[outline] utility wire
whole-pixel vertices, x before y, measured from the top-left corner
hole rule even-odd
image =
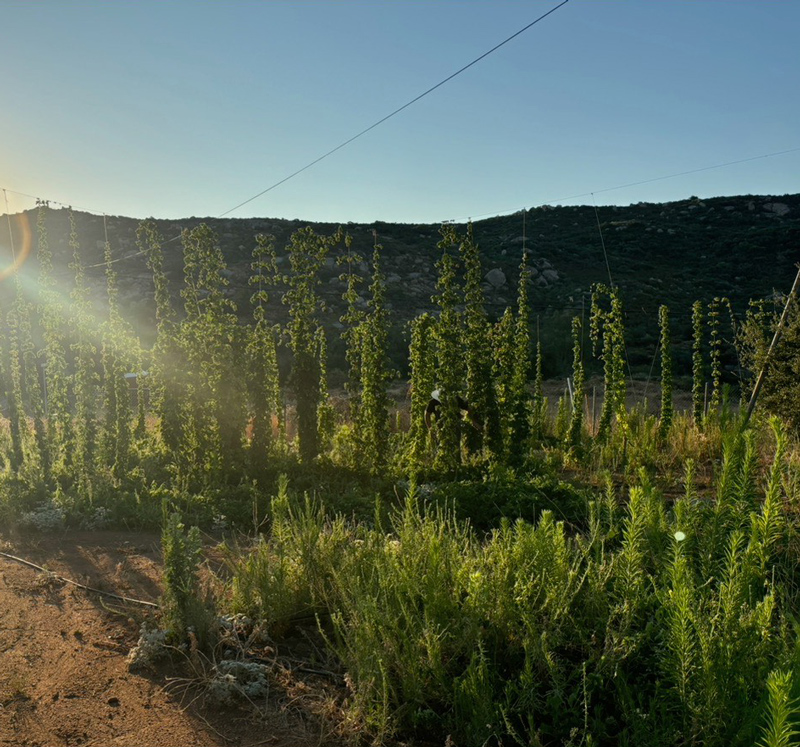
[[[624,184],[552,199],[539,203],[532,207],[539,207],[590,196],[655,182],[727,167],[757,160],[775,157],[800,152],[800,147],[793,148],[726,162]],[[503,210],[490,212],[442,221],[444,223],[462,223],[470,220],[488,217],[501,217],[518,211],[534,209],[527,205]],[[55,200],[48,200],[12,189],[0,187],[4,191],[50,204],[58,205],[66,208],[73,207],[97,215],[105,215],[103,211],[73,205]],[[136,254],[112,260],[116,262],[130,259],[144,253],[138,251]],[[177,236],[164,242],[168,243],[181,237]],[[182,219],[161,219],[167,221],[184,220]],[[225,217],[224,213],[216,218]]]
[[[547,200],[538,204],[540,206],[549,205],[555,202],[569,201],[581,198],[641,185],[717,169],[762,159],[800,152],[800,146],[790,149],[764,154],[684,171],[606,188]],[[522,210],[529,209],[525,206],[518,207],[471,216],[472,218],[497,217]],[[462,223],[469,218],[463,217],[458,219],[450,219],[446,222]]]
[[[9,188],[3,188],[3,191],[7,191],[22,197],[26,197],[44,203],[57,205],[64,208],[74,208],[86,212],[98,215],[105,214],[101,211],[96,209],[64,202],[52,199],[45,200],[35,195],[33,195]]]
[[[800,152],[800,147],[793,148],[726,162],[624,184],[547,200],[537,204],[533,207],[549,205],[556,202],[569,201],[583,197],[587,197],[632,187],[722,168],[763,159]],[[3,191],[47,203],[67,208],[71,207],[98,215],[105,215],[103,211],[92,208],[83,207],[54,200],[46,200],[36,196],[6,187],[0,187]],[[445,220],[444,223],[460,223],[470,220],[488,217],[499,217],[519,211],[533,209],[527,206],[522,206]],[[227,213],[223,213],[216,218],[224,217]],[[231,212],[241,206],[226,212]]]
[[[615,286],[613,281],[605,242],[601,224],[599,218],[599,214],[594,199],[594,195],[592,192],[592,199],[597,225],[609,278],[610,288],[613,290]],[[630,381],[633,382],[633,377],[626,342],[625,344],[624,335],[622,342]]]
[[[301,168],[253,196],[217,216],[221,218],[255,200],[310,168],[369,132],[431,93],[468,69],[494,52],[541,21],[566,4],[570,0],[563,0],[562,2],[492,48],[435,85],[360,132]]]
[[[610,287],[614,289],[614,284],[604,238],[597,208],[594,198],[594,194],[592,194],[592,200],[598,229],[608,274]]]
[[[564,0],[554,7],[461,68],[392,112],[324,154],[255,195],[216,216],[222,218],[255,200],[302,173],[374,129],[442,86],[479,62],[543,20],[566,4],[570,0]],[[9,190],[16,194],[38,200],[35,196],[13,190]],[[52,200],[52,203],[71,208],[74,206]],[[140,252],[130,257],[118,258],[112,262],[128,259],[144,252]],[[179,236],[168,239],[167,243],[177,240]],[[78,207],[78,209],[95,212],[87,208]]]
[[[461,68],[392,112],[324,154],[255,195],[216,216],[218,219],[224,217],[264,195],[322,161],[382,124],[453,79],[537,24],[566,4],[570,0],[564,0],[554,7]],[[145,253],[141,251],[128,257],[121,257],[111,261],[116,262],[131,258]],[[40,199],[31,195],[19,192],[14,193],[34,199]],[[67,207],[73,207],[62,203],[53,201],[54,203]],[[181,237],[177,236],[165,242],[169,243]],[[89,267],[96,267],[107,263],[99,263]]]

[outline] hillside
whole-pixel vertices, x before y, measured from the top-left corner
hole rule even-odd
[[[569,357],[569,318],[589,310],[589,289],[594,282],[608,282],[609,268],[615,283],[621,287],[626,308],[630,363],[635,371],[646,372],[651,365],[657,336],[657,307],[664,302],[671,308],[679,374],[688,363],[689,311],[694,300],[708,301],[715,296],[729,296],[738,315],[743,314],[750,299],[788,291],[800,256],[800,195],[723,197],[703,200],[695,198],[669,203],[640,203],[626,207],[541,207],[527,211],[523,225],[523,213],[477,221],[473,228],[483,256],[488,313],[495,318],[514,300],[523,243],[531,251],[534,268],[532,300],[546,354],[546,375],[564,373]],[[344,224],[353,241],[352,250],[369,258],[375,231],[381,244],[394,322],[392,356],[398,366],[403,366],[405,322],[432,307],[439,226],[431,224],[377,224]],[[286,261],[284,248],[292,232],[308,224],[320,233],[333,233],[337,225],[278,219],[193,219],[156,221],[165,240],[166,267],[178,304],[182,270],[181,230],[205,221],[216,231],[229,268],[230,292],[244,318],[248,313],[250,255],[257,232],[274,234],[280,262]],[[105,219],[109,239],[115,254],[122,304],[143,340],[153,339],[153,283],[136,241],[137,219],[116,216]],[[101,314],[105,292],[103,259],[104,229],[102,216],[76,212],[78,235],[89,282]],[[344,287],[335,258],[330,257],[323,271],[320,289],[329,309],[326,323],[331,333],[331,372],[342,366],[342,347],[336,343]],[[68,210],[49,210],[47,228],[58,276],[67,294],[71,286]],[[22,273],[35,285],[36,269],[34,229],[33,252]],[[286,315],[279,298],[272,298],[270,310],[277,322]],[[27,215],[31,228],[37,222],[33,210]],[[370,270],[365,261],[359,267],[366,277]],[[608,258],[607,269],[598,221]]]

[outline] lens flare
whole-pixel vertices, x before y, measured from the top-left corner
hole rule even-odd
[[[32,244],[32,234],[27,213],[23,212],[7,218],[9,236],[2,244],[3,266],[0,270],[0,282],[13,275],[22,267],[30,252]],[[10,258],[10,262],[6,263]]]

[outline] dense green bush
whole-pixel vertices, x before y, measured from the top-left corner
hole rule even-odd
[[[787,421],[795,433],[800,434],[800,305],[795,297],[790,306],[780,340],[774,348],[766,369],[766,373],[758,401],[759,406],[767,412],[778,415]],[[739,340],[742,362],[749,374],[747,393],[751,392],[758,374],[767,361],[767,352],[777,327],[783,306],[783,302],[770,305],[766,303],[752,304],[745,323],[740,330]]]
[[[161,602],[161,621],[167,633],[168,640],[176,645],[188,642],[202,651],[208,651],[213,647],[215,636],[215,619],[213,609],[201,586],[198,574],[202,548],[199,530],[193,526],[187,533],[178,513],[171,513],[165,517],[162,539],[164,570],[164,591]]]
[[[518,476],[512,471],[496,470],[494,474],[482,480],[467,480],[420,486],[420,492],[430,504],[451,511],[458,520],[468,521],[475,530],[481,532],[499,527],[504,520],[512,522],[519,518],[535,524],[543,510],[548,510],[559,520],[570,526],[585,527],[588,520],[589,492],[561,479],[547,475]]]
[[[604,491],[584,492],[549,478],[462,482],[435,489],[424,503],[415,485],[387,524],[368,525],[332,520],[310,504],[291,510],[285,484],[275,501],[273,535],[233,564],[236,608],[259,614],[276,624],[314,611],[351,684],[353,712],[378,739],[397,732],[473,744],[714,745],[743,747],[784,734],[796,729],[800,712],[793,698],[799,687],[797,634],[791,623],[793,594],[781,578],[798,561],[790,541],[797,519],[786,508],[787,491],[786,437],[775,423],[776,449],[761,500],[754,438],[729,434],[715,483],[715,502],[700,499],[690,470],[683,495],[672,505],[645,477],[623,497],[610,482]],[[537,504],[537,490],[574,508],[583,500],[583,522],[568,524]],[[500,524],[483,537],[456,516],[467,508]],[[535,513],[530,520],[503,518],[498,508],[518,501]]]

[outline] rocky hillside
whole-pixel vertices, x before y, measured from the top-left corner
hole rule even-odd
[[[646,370],[651,365],[658,331],[656,322],[658,305],[666,303],[672,311],[679,366],[688,359],[689,312],[692,302],[727,295],[741,315],[750,299],[789,290],[800,255],[800,195],[727,197],[702,200],[695,198],[669,203],[641,203],[625,207],[541,207],[511,215],[475,222],[474,233],[483,254],[487,308],[494,318],[515,301],[519,262],[524,245],[532,252],[534,311],[547,356],[546,367],[552,375],[564,369],[569,358],[569,318],[588,311],[590,286],[597,281],[608,283],[609,273],[622,290],[626,308],[630,363],[635,370]],[[378,224],[344,224],[353,241],[353,249],[365,258],[371,255],[374,230],[382,246],[394,323],[392,355],[398,365],[403,361],[405,322],[432,307],[439,226],[427,224]],[[229,268],[230,292],[244,318],[248,312],[250,255],[257,232],[274,234],[280,262],[286,263],[285,247],[292,232],[310,223],[296,219],[190,219],[157,221],[165,241],[166,268],[178,302],[182,273],[181,230],[205,221],[216,231]],[[153,284],[135,237],[138,219],[111,216],[105,223],[117,261],[121,304],[144,339],[151,338],[153,325]],[[78,235],[99,311],[105,294],[103,259],[104,232],[103,217],[77,212]],[[320,288],[329,309],[326,322],[331,332],[332,369],[342,365],[335,334],[342,311],[343,284],[335,257],[327,259]],[[65,293],[71,286],[68,211],[50,210],[47,225],[50,244]],[[36,285],[35,230],[32,251],[24,273]],[[271,310],[276,320],[284,318],[285,308],[276,297]],[[311,224],[318,233],[335,232],[336,224]],[[363,261],[359,270],[368,277],[369,265]],[[28,217],[32,227],[37,219],[33,212]]]

